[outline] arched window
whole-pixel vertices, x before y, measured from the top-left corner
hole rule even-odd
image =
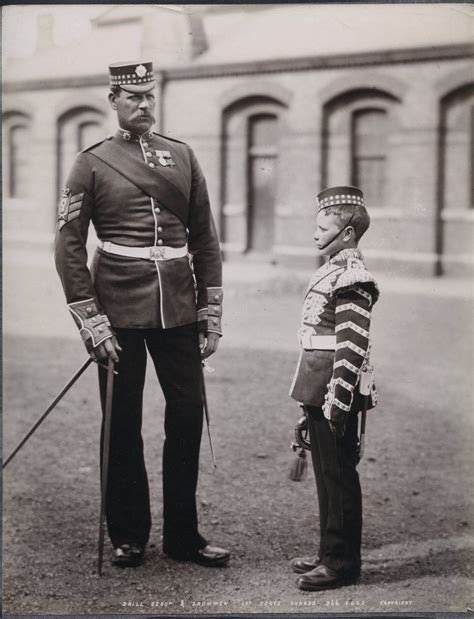
[[[82,150],[93,144],[97,142],[104,137],[103,133],[102,124],[96,121],[86,121],[78,125],[78,134],[77,139],[78,151]]]
[[[352,147],[351,184],[363,188],[366,201],[369,206],[385,204],[386,169],[388,148],[388,126],[386,109],[362,109],[355,111],[352,115]]]
[[[12,112],[4,116],[3,120],[4,142],[4,154],[3,152],[5,194],[8,198],[23,199],[28,197],[30,193],[30,185],[29,180],[31,171],[30,166],[31,139],[30,132],[30,120],[27,115],[20,113]]]
[[[103,125],[104,121],[104,114],[100,111],[94,108],[85,106],[72,109],[61,116],[58,120],[57,166],[58,190],[64,185],[77,153],[96,142],[105,137]]]
[[[273,245],[274,227],[274,216],[276,181],[276,169],[278,153],[278,117],[271,114],[259,114],[249,117],[248,122],[248,187],[249,191],[248,204],[248,237],[247,249],[255,249],[261,251],[270,251]]]
[[[223,120],[223,172],[221,233],[224,243],[224,249],[238,252],[251,251],[267,253],[271,251],[274,243],[275,212],[276,198],[278,190],[277,172],[283,105],[269,97],[256,96],[240,100],[232,104],[225,110]]]
[[[468,84],[449,93],[440,100],[440,116],[438,190],[438,209],[436,225],[436,252],[437,258],[436,273],[440,275],[464,264],[472,268],[472,249],[474,236],[474,84]]]
[[[396,128],[396,106],[398,99],[391,94],[373,89],[360,89],[343,93],[333,98],[324,106],[323,115],[322,158],[322,187],[334,185],[349,184],[360,186],[364,193],[369,208],[388,206],[389,189],[388,184],[390,176],[389,169],[391,157],[390,139]]]
[[[451,93],[442,101],[441,114],[441,133],[443,168],[441,172],[443,177],[443,209],[458,210],[474,208],[474,84]]]

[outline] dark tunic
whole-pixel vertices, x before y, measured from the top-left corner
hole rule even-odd
[[[201,317],[207,318],[208,296],[212,294],[221,297],[222,271],[220,248],[211,212],[205,180],[194,153],[188,145],[153,133],[127,141],[119,131],[115,136],[79,153],[62,194],[56,243],[56,263],[68,304],[93,298],[99,310],[107,315],[113,327],[128,328],[169,328],[196,322],[198,309]],[[193,264],[192,270],[188,256],[165,261],[157,261],[108,254],[100,249],[95,253],[90,273],[87,267],[86,240],[90,221],[94,225],[99,239],[131,247],[164,246],[178,248],[188,245]],[[171,155],[163,160],[163,150]],[[193,268],[196,282],[196,290],[193,279]]]

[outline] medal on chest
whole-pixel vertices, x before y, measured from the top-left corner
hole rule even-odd
[[[155,150],[155,153],[158,159],[158,162],[164,167],[168,167],[168,166],[172,167],[176,165],[175,164],[172,158],[170,151],[164,150]]]

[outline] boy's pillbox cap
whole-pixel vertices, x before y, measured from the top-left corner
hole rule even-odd
[[[152,62],[148,61],[136,62],[129,61],[127,62],[119,62],[109,65],[110,86],[118,86],[124,90],[134,93],[143,93],[153,89],[156,83],[153,69]]]
[[[318,212],[323,209],[333,206],[344,205],[365,206],[364,197],[362,190],[353,186],[337,186],[335,187],[327,188],[320,192],[317,197],[317,208]]]

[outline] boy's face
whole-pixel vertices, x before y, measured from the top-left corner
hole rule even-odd
[[[350,242],[353,237],[353,231],[351,226],[345,233],[339,219],[333,213],[327,214],[323,210],[317,214],[316,223],[316,229],[313,236],[319,251],[322,256],[332,255],[346,248],[354,245]],[[349,235],[350,229],[352,233]]]

